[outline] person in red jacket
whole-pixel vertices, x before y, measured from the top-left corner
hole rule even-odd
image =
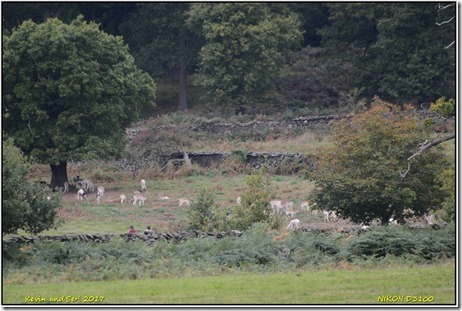
[[[132,226],[131,224],[129,232],[131,234],[136,234],[137,232],[134,228],[133,224]]]

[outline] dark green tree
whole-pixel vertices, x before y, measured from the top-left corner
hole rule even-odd
[[[205,88],[208,96],[213,103],[223,106],[242,106],[253,103],[259,99],[268,92],[274,89],[274,79],[281,71],[285,54],[291,49],[299,46],[302,36],[298,18],[289,8],[286,4],[278,3],[193,3],[188,13],[188,22],[191,28],[201,33],[205,40],[205,44],[201,49],[199,57],[199,84]]]
[[[319,47],[321,44],[322,36],[317,32],[327,24],[329,15],[329,9],[327,3],[311,2],[294,2],[288,4],[293,11],[298,15],[301,22],[301,27],[303,34],[303,39],[302,46]]]
[[[103,3],[93,2],[18,2],[12,1],[2,3],[2,27],[5,32],[10,33],[16,27],[17,27],[27,20],[31,20],[36,23],[43,23],[49,18],[58,18],[65,23],[69,23],[79,15],[83,15],[84,19],[88,21],[93,21],[99,23],[102,30],[114,35],[120,35],[119,26],[136,7],[136,3],[123,3],[119,2],[111,3],[107,2]]]
[[[137,10],[129,15],[128,19],[120,27],[125,40],[129,45],[138,66],[147,72],[152,76],[159,77],[163,77],[174,76],[178,78],[179,88],[179,93],[178,108],[185,111],[188,107],[187,96],[187,78],[188,70],[196,58],[193,58],[198,51],[201,41],[186,27],[186,12],[191,4],[185,3],[156,3],[141,3],[137,5]]]
[[[14,144],[13,139],[9,138],[2,142],[2,234],[7,234],[16,233],[20,229],[32,234],[36,234],[49,229],[56,227],[57,223],[57,213],[60,206],[60,196],[47,193],[38,183],[31,183],[27,181],[27,175],[30,169],[31,164],[27,162],[21,151]]]
[[[435,4],[396,3],[387,6],[387,12],[377,21],[378,39],[370,48],[367,54],[360,58],[358,69],[358,83],[364,87],[363,94],[369,97],[376,95],[393,102],[404,103],[412,101],[417,103],[430,102],[435,100],[441,96],[455,97],[454,89],[455,73],[449,51],[444,49],[445,42],[442,30],[435,25],[437,18]]]
[[[418,145],[428,137],[425,125],[409,111],[404,111],[390,104],[379,101],[370,110],[334,124],[332,131],[334,144],[322,151],[319,157],[319,170],[313,177],[317,188],[314,194],[316,202],[322,209],[337,211],[339,215],[359,223],[369,223],[377,218],[383,224],[387,224],[390,216],[402,223],[411,210],[417,217],[441,207],[444,197],[439,177],[446,164],[446,159],[439,146],[432,148],[420,156],[409,159]]]
[[[49,164],[52,172],[51,187],[62,187],[67,178],[67,161],[100,158],[106,159],[121,156],[125,146],[125,128],[138,118],[139,112],[144,105],[154,105],[155,93],[155,83],[148,75],[137,68],[121,38],[102,32],[94,22],[85,23],[81,16],[69,24],[65,24],[57,19],[48,19],[46,23],[37,24],[27,20],[9,36],[3,36],[3,72],[2,115],[4,131],[14,138],[17,146],[25,153],[40,162]]]
[[[330,51],[329,57],[335,57],[351,63],[356,67],[355,74],[351,76],[352,86],[359,90],[361,96],[371,98],[376,95],[387,100],[402,104],[409,102],[421,103],[434,101],[441,96],[454,97],[455,78],[453,50],[444,48],[449,44],[452,31],[447,31],[445,27],[439,27],[435,24],[440,22],[442,18],[438,12],[438,5],[433,3],[336,3],[329,4],[330,14],[328,25],[319,32],[323,37],[321,45]]]

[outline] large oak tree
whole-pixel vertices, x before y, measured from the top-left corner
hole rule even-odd
[[[39,25],[29,20],[25,22],[8,36],[3,36],[3,81],[2,108],[3,130],[13,138],[17,146],[25,153],[40,162],[49,164],[52,172],[51,187],[62,187],[67,178],[67,162],[73,160],[82,160],[96,158],[106,159],[120,156],[125,146],[125,128],[137,119],[143,105],[154,105],[155,93],[155,83],[149,76],[134,65],[134,60],[121,38],[102,32],[97,24],[85,21],[80,16],[67,25],[54,17]]]

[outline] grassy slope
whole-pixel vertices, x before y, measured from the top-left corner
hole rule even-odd
[[[63,208],[59,213],[60,219],[64,220],[64,224],[56,230],[45,231],[40,235],[79,234],[112,233],[127,233],[130,225],[134,225],[136,229],[143,230],[149,224],[161,232],[170,232],[187,229],[188,224],[187,215],[188,206],[178,207],[178,198],[185,198],[194,200],[201,188],[209,188],[214,190],[216,204],[225,209],[231,209],[235,202],[236,198],[244,192],[246,187],[246,175],[226,176],[217,175],[205,176],[200,175],[170,179],[147,179],[146,205],[140,207],[112,202],[117,200],[122,192],[130,198],[133,192],[138,186],[137,181],[122,181],[102,185],[107,189],[101,205],[96,204],[96,194],[92,193],[88,201],[78,202],[75,193],[64,194],[63,203]],[[313,182],[294,176],[269,176],[276,197],[294,201],[296,207],[300,206],[300,202],[306,199],[313,186]],[[316,218],[309,214],[299,214],[298,217],[304,222],[322,222],[321,218]],[[169,197],[169,201],[160,199],[165,196]],[[23,235],[24,231],[18,234]]]
[[[407,296],[434,296],[433,304],[455,304],[455,268],[454,264],[406,267],[390,269],[335,270],[280,274],[251,274],[190,278],[150,279],[108,282],[56,283],[49,284],[9,285],[3,287],[3,304],[25,304],[25,296],[59,297],[63,296],[80,297],[87,295],[105,296],[103,303],[112,304],[378,304],[378,297],[383,295],[392,296],[402,296],[405,303]]]

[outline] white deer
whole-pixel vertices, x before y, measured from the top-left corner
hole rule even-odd
[[[281,200],[273,200],[269,202],[272,210],[272,215],[279,212],[283,209],[282,202]]]
[[[140,188],[141,192],[145,192],[147,188],[146,185],[146,181],[143,179],[141,179]]]
[[[300,210],[310,211],[310,209],[316,205],[316,203],[312,203],[309,201],[303,201],[300,206]]]
[[[134,195],[133,200],[133,206],[135,206],[137,202],[139,202],[138,206],[144,205],[145,203],[146,198],[144,196],[140,195]]]
[[[81,201],[82,199],[83,201],[83,197],[87,197],[87,193],[83,190],[85,189],[79,189],[77,193],[77,200]]]
[[[182,198],[179,199],[179,205],[177,206],[181,206],[185,205],[189,206],[191,202],[190,201],[190,200]]]
[[[299,228],[300,220],[298,219],[295,219],[291,220],[287,228],[289,231],[289,229],[293,229],[294,230]]]
[[[97,188],[98,192],[97,193],[97,197],[96,195],[98,205],[99,205],[101,200],[104,196],[105,189],[103,188],[105,187],[99,186]]]
[[[125,194],[121,194],[119,198],[120,200],[120,202],[121,204],[126,203],[127,198]]]

